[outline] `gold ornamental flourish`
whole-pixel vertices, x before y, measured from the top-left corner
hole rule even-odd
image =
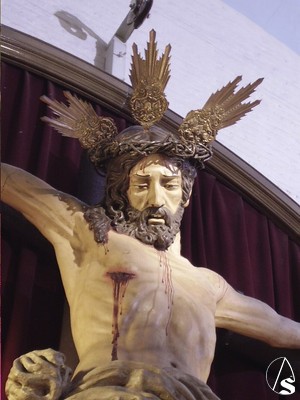
[[[90,149],[95,147],[102,141],[112,140],[113,137],[118,133],[117,128],[112,118],[108,117],[102,117],[97,114],[90,103],[84,101],[67,91],[63,91],[64,95],[68,101],[68,105],[61,103],[56,100],[51,100],[46,96],[42,96],[41,99],[53,111],[57,118],[53,119],[46,116],[42,117],[41,119],[53,127],[64,136],[76,138],[80,141],[81,146],[85,149]]]
[[[168,107],[168,103],[164,91],[170,77],[170,69],[169,56],[171,49],[170,45],[166,46],[164,54],[158,59],[157,43],[155,41],[156,34],[153,29],[150,33],[150,38],[145,51],[145,58],[144,60],[138,52],[136,43],[133,47],[132,63],[130,73],[130,77],[133,88],[133,93],[130,102],[132,115],[136,121],[146,129],[162,118]]]
[[[260,100],[247,103],[241,103],[245,100],[254,92],[257,86],[264,80],[261,78],[235,92],[238,84],[243,78],[239,76],[221,89],[211,95],[202,109],[194,110],[189,112],[184,119],[178,130],[182,140],[207,145],[214,141],[219,130],[234,124],[261,102]]]

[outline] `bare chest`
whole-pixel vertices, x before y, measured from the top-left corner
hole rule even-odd
[[[203,379],[207,375],[215,344],[215,326],[214,317],[216,305],[215,285],[203,269],[193,267],[186,259],[170,251],[160,252],[132,238],[114,233],[110,236],[106,246],[98,245],[94,240],[91,233],[87,230],[74,247],[69,243],[62,243],[56,250],[71,311],[71,326],[76,348],[80,358],[79,368],[86,369],[99,364],[99,359],[103,363],[113,359],[133,360],[152,363],[159,366],[167,366],[177,365],[187,372],[198,371],[197,375]]]
[[[145,347],[149,349],[157,349],[164,343],[183,338],[195,341],[199,340],[199,331],[204,337],[204,326],[214,327],[214,296],[213,289],[205,278],[201,279],[201,273],[183,258],[166,252],[159,252],[149,246],[141,245],[131,238],[122,237],[117,244],[113,241],[109,241],[104,253],[99,254],[95,251],[88,256],[88,260],[81,267],[76,280],[76,295],[72,297],[71,310],[76,319],[73,328],[82,335],[82,326],[85,334],[87,325],[90,338],[106,336],[113,345],[112,354],[113,359],[117,358],[117,348],[124,347],[137,351],[137,342],[141,345],[140,352]]]

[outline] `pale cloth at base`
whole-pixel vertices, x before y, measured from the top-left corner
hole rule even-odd
[[[69,400],[163,400],[220,400],[206,384],[191,375],[183,373],[175,368],[162,369],[141,363],[134,362],[113,361],[103,368],[96,368],[81,377],[76,377],[72,384],[76,387],[65,398]]]

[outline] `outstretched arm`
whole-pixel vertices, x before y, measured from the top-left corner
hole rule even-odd
[[[225,293],[217,305],[216,316],[216,326],[227,329],[246,336],[263,341],[275,347],[294,348],[300,348],[300,323],[291,320],[278,314],[268,305],[258,300],[241,294],[235,291],[228,283]]]
[[[76,211],[80,211],[80,202],[73,198],[72,196],[66,195],[54,189],[49,185],[43,181],[23,170],[6,164],[1,164],[1,200],[19,211],[53,244],[62,236],[67,239],[72,237],[75,221],[74,215]],[[60,201],[63,196],[64,201]],[[72,209],[69,205],[72,204]]]

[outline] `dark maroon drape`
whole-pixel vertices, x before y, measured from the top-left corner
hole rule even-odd
[[[299,267],[300,255],[299,246],[271,221],[210,173],[201,171],[195,184],[190,206],[185,215],[182,227],[182,240],[183,252],[194,265],[212,268],[223,276],[239,291],[262,300],[269,304],[282,314],[300,321],[300,271]],[[2,279],[3,313],[2,341],[3,345],[3,374],[4,380],[14,358],[30,350],[50,347],[57,348],[60,334],[64,297],[53,249],[35,228],[9,207],[4,206],[3,219],[3,275]],[[89,203],[96,203],[103,190],[103,179],[96,174],[76,140],[63,137],[40,121],[40,117],[46,114],[46,106],[38,100],[42,93],[59,100],[63,99],[62,88],[44,79],[12,65],[3,63],[2,72],[3,115],[2,130],[2,160],[27,170],[45,180],[58,189],[72,194]],[[222,399],[279,399],[271,391],[265,382],[265,372],[268,364],[274,359],[287,353],[220,329],[216,356],[209,383]],[[114,118],[120,131],[129,123],[96,105],[97,112]],[[296,363],[298,354],[292,352],[287,355]]]
[[[190,207],[183,221],[182,230],[183,253],[189,258],[194,265],[209,267],[219,273],[237,290],[247,295],[260,299],[274,308],[281,314],[300,322],[300,250],[298,244],[291,240],[286,233],[279,229],[266,217],[242,199],[240,195],[228,188],[209,173],[201,171],[194,187]],[[297,393],[290,397],[300,398],[300,352],[275,349],[256,341],[224,331],[219,331],[215,360],[209,382],[222,399],[246,399],[277,399],[279,396],[270,391],[265,379],[266,370],[271,361],[279,357],[285,356],[289,358],[298,374]]]

